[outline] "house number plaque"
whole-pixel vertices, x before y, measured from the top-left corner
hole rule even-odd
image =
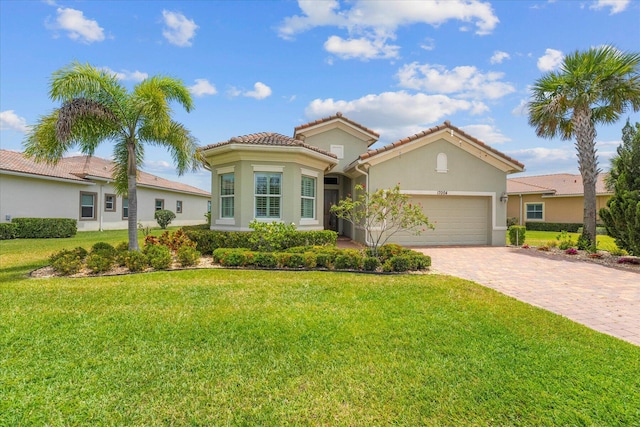
[[[437,195],[446,195],[449,193],[445,190],[438,190],[437,193]]]

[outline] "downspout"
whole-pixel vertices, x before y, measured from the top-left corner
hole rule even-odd
[[[102,183],[100,186],[100,193],[99,200],[96,204],[97,215],[99,216],[99,231],[103,232],[103,214],[102,209],[99,208],[102,206],[104,194],[104,186]]]
[[[522,226],[523,224],[523,219],[522,215],[523,211],[523,199],[522,194],[519,194],[519,225]]]
[[[354,169],[365,176],[365,191],[369,191],[369,175],[367,171],[360,170],[359,167],[361,165],[357,165]],[[370,242],[370,237],[368,233],[368,231],[365,226],[365,244],[369,247],[373,246],[371,240]],[[354,228],[353,233],[355,236],[355,224],[353,226]],[[368,210],[368,206],[365,208]],[[367,213],[368,216],[368,211]]]

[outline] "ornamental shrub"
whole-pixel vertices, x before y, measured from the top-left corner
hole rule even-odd
[[[61,275],[66,276],[72,275],[77,273],[82,269],[83,262],[77,255],[71,252],[68,252],[61,255],[54,260],[51,265],[54,271]]]
[[[159,245],[153,245],[145,247],[145,253],[147,257],[149,263],[153,269],[158,270],[162,270],[167,269],[171,266],[172,258],[170,249],[168,247]]]
[[[303,256],[304,260],[304,267],[310,269],[316,268],[317,264],[317,256],[314,252],[308,251],[304,252]]]
[[[410,260],[410,270],[425,270],[431,266],[431,257],[420,252],[415,251],[411,251],[405,256],[408,256]]]
[[[13,223],[0,223],[0,240],[7,240],[16,238],[17,234],[17,225]]]
[[[516,246],[520,246],[525,243],[526,233],[526,227],[522,226],[512,226],[508,228],[508,233],[510,244]]]
[[[116,249],[110,244],[106,242],[96,242],[91,248],[91,253],[99,253],[113,257],[115,257],[116,251]]]
[[[50,264],[52,264],[58,259],[66,255],[71,255],[78,258],[82,263],[88,254],[87,250],[81,247],[77,247],[72,250],[65,249],[50,255],[49,260]]]
[[[246,265],[246,256],[245,254],[248,250],[244,248],[230,249],[227,248],[226,250],[218,250],[214,251],[214,259],[218,258],[218,261],[221,265],[229,267],[240,267]],[[216,257],[216,252],[219,254]]]
[[[363,261],[363,269],[366,271],[376,271],[377,269],[381,264],[380,260],[378,258],[374,257],[365,257]]]
[[[86,266],[91,272],[95,274],[102,273],[109,271],[113,266],[114,258],[107,253],[98,251],[99,252],[93,252],[87,256],[86,261]]]
[[[295,224],[286,224],[282,222],[261,222],[254,220],[248,225],[253,231],[249,238],[252,250],[263,251],[280,251],[295,246],[293,235],[295,234],[296,230]]]
[[[391,267],[391,271],[398,272],[405,272],[410,270],[411,266],[411,257],[407,255],[399,255],[391,258],[387,261]]]
[[[193,266],[197,264],[201,256],[200,252],[195,249],[195,247],[189,246],[183,246],[177,250],[176,255],[177,260],[179,264],[183,267]]]
[[[571,237],[572,236],[569,236],[567,232],[563,230],[560,235],[559,234],[556,238],[559,242],[557,247],[561,250],[566,250],[575,245],[575,243]]]
[[[66,218],[13,218],[12,223],[16,225],[16,238],[65,238],[74,236],[77,232],[77,220]]]
[[[139,272],[145,270],[148,266],[148,260],[146,256],[143,252],[137,251],[128,251],[125,260],[125,266],[132,272]]]
[[[166,229],[167,227],[176,216],[171,210],[162,209],[155,211],[154,216],[158,224],[162,229]]]
[[[276,257],[274,253],[268,252],[254,252],[254,266],[262,268],[277,268],[278,264]]]
[[[334,263],[335,269],[343,270],[344,269],[358,270],[362,268],[363,258],[362,254],[358,250],[352,249],[343,249],[336,257]]]

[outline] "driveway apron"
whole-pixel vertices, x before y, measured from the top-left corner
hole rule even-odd
[[[592,263],[550,258],[529,254],[523,249],[505,247],[429,247],[418,249],[432,258],[432,271],[470,280],[530,304],[561,315],[596,330],[627,341],[640,346],[640,273],[612,268]]]

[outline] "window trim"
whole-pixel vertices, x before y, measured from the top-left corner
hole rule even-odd
[[[235,174],[232,170],[232,172],[219,174],[219,218],[226,220],[235,219]],[[233,181],[232,194],[223,194],[222,188],[224,177],[229,177],[228,176],[232,177]],[[231,199],[231,207],[232,215],[224,215],[224,207],[223,200]]]
[[[543,202],[526,202],[525,205],[525,221],[530,222],[543,222],[545,219],[545,203]],[[533,205],[537,205],[541,206],[541,218],[529,218],[529,206],[535,206]]]
[[[96,205],[98,192],[92,192],[80,191],[79,204],[79,220],[84,221],[93,221],[97,220],[97,212]],[[83,207],[82,201],[83,195],[89,195],[93,197],[92,212],[92,217],[83,217]]]
[[[176,200],[176,214],[182,214],[183,212],[183,204],[182,200]]]
[[[267,171],[269,172],[261,171],[259,172],[254,170],[254,219],[261,221],[267,221],[280,220],[282,219],[283,179],[283,172]],[[264,175],[267,179],[268,184],[270,177],[279,177],[279,193],[274,195],[269,193],[270,187],[267,183],[267,194],[257,194],[257,178]],[[265,197],[267,202],[266,208],[267,212],[267,216],[258,216],[258,210],[257,201],[258,197]],[[278,216],[268,216],[270,203],[271,199],[279,199],[278,212]],[[275,169],[280,167],[274,167]]]
[[[122,220],[128,220],[129,209],[128,198],[129,197],[123,197],[122,200],[122,209],[121,213],[122,217]],[[127,211],[127,216],[124,215],[124,213],[125,207]],[[125,206],[125,200],[126,201],[126,208]]]
[[[160,210],[164,210],[165,202],[165,200],[164,199],[160,199],[156,198],[154,202],[154,212]],[[159,200],[161,202],[161,206],[158,210],[158,204]]]
[[[311,221],[317,219],[317,177],[310,176],[304,173],[301,177],[301,203],[300,218],[302,222],[302,220]],[[313,196],[305,196],[303,193],[304,186],[304,182],[305,178],[311,180],[313,183]],[[304,211],[303,206],[305,200],[312,200],[312,216],[310,217],[303,216]]]
[[[105,193],[104,196],[104,212],[116,212],[117,210],[117,197],[115,194],[109,193]],[[109,209],[107,206],[107,199],[112,196],[113,200],[112,207]]]

